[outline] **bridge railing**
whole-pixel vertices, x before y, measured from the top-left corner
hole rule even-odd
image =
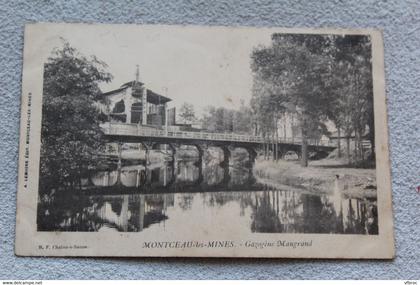
[[[135,124],[117,123],[106,123],[101,126],[105,134],[112,135],[137,136],[155,137],[162,138],[193,139],[205,140],[222,141],[249,142],[258,143],[275,143],[276,140],[264,138],[260,136],[243,135],[230,133],[218,133],[202,132],[182,131],[164,130]],[[308,145],[325,146],[336,146],[328,140],[320,140],[308,139]],[[298,137],[293,138],[285,138],[277,140],[278,143],[301,144],[302,139]]]

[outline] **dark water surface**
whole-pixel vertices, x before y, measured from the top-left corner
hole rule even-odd
[[[337,190],[333,190],[331,195],[314,194],[291,191],[258,183],[250,168],[244,163],[233,162],[228,166],[221,166],[217,160],[209,160],[202,163],[186,159],[171,162],[125,166],[118,170],[97,172],[88,179],[84,179],[82,191],[57,192],[39,197],[38,214],[38,231],[113,231],[134,232],[149,231],[158,233],[164,231],[209,231],[217,225],[218,230],[223,231],[273,233],[325,233],[378,234],[376,207],[376,201],[363,199],[350,199],[345,197]]]

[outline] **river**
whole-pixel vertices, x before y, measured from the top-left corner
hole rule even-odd
[[[83,182],[84,190],[64,193],[57,192],[39,198],[38,211],[38,231],[100,231],[143,232],[147,231],[157,233],[164,231],[209,231],[217,225],[217,231],[234,231],[240,233],[315,233],[378,234],[376,203],[372,200],[346,197],[335,190],[330,194],[316,194],[303,191],[287,191],[278,187],[258,183],[252,170],[240,159],[231,161],[228,166],[222,167],[217,159],[208,159],[199,164],[196,160],[186,158],[175,161],[155,162],[150,164],[142,163],[134,165],[126,165],[119,169],[95,172]]]

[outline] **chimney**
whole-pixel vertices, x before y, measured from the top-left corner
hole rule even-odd
[[[136,82],[139,82],[139,74],[140,76],[139,71],[139,65],[136,65]]]

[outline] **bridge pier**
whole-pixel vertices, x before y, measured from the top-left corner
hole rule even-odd
[[[228,184],[231,178],[229,170],[229,165],[228,165],[224,167],[223,168],[223,178],[221,182],[222,185],[224,185]]]
[[[297,154],[299,161],[302,157],[302,150],[298,150],[294,152]]]
[[[204,180],[203,171],[203,164],[204,148],[206,148],[206,145],[204,144],[195,144],[196,149],[197,147],[199,157],[197,161],[193,164],[198,168],[198,177],[194,184],[196,185],[200,185],[203,181]]]
[[[222,166],[223,172],[223,178],[221,182],[221,184],[225,185],[228,184],[231,178],[229,171],[229,163],[231,155],[231,152],[228,146],[220,146],[223,152],[223,157],[224,155],[223,162],[222,160],[219,164],[221,168]]]
[[[140,170],[138,169],[136,173],[136,181],[135,186],[138,187],[140,186]]]
[[[172,154],[172,158],[174,159],[176,154],[176,146],[174,144],[170,143],[168,143],[168,145],[171,150]]]
[[[177,174],[177,162],[174,160],[170,163],[171,167],[171,178],[167,184],[167,186],[169,186],[173,184],[176,180]]]
[[[151,169],[148,169],[146,165],[144,172],[144,185],[150,186],[152,183],[152,176]]]
[[[102,181],[104,185],[111,186],[113,185],[110,185],[110,174],[109,172],[105,172],[105,174],[103,178],[103,181]],[[92,183],[93,185],[93,182]]]
[[[146,184],[147,180],[147,169],[143,169],[145,170],[137,170],[136,179],[136,187],[140,187]]]
[[[247,151],[249,156],[249,163],[251,167],[254,165],[257,155],[257,153],[255,149],[250,147],[251,148],[246,148]]]
[[[122,142],[118,142],[117,147],[118,158],[117,167],[117,179],[115,185],[120,186],[118,185],[122,185],[121,179],[122,167]]]
[[[149,165],[151,164],[150,159],[150,150],[153,149],[153,145],[155,145],[151,142],[141,142],[141,143],[145,150],[145,165]]]
[[[168,163],[171,167],[171,178],[167,185],[172,185],[175,181],[176,180],[177,168],[178,164],[176,160],[176,145],[171,143],[168,144],[168,145],[171,150],[171,161]]]
[[[203,164],[201,163],[197,165],[198,169],[199,172],[198,177],[194,184],[196,185],[200,185],[203,181],[204,180],[203,171]]]
[[[221,161],[219,165],[223,168],[228,167],[229,165],[230,158],[231,156],[231,152],[228,146],[220,146],[223,152],[223,161]]]
[[[203,158],[204,152],[203,148],[198,144],[194,144],[194,145],[197,149],[198,153],[198,159],[195,163],[196,166],[200,167],[200,166],[202,167]]]

